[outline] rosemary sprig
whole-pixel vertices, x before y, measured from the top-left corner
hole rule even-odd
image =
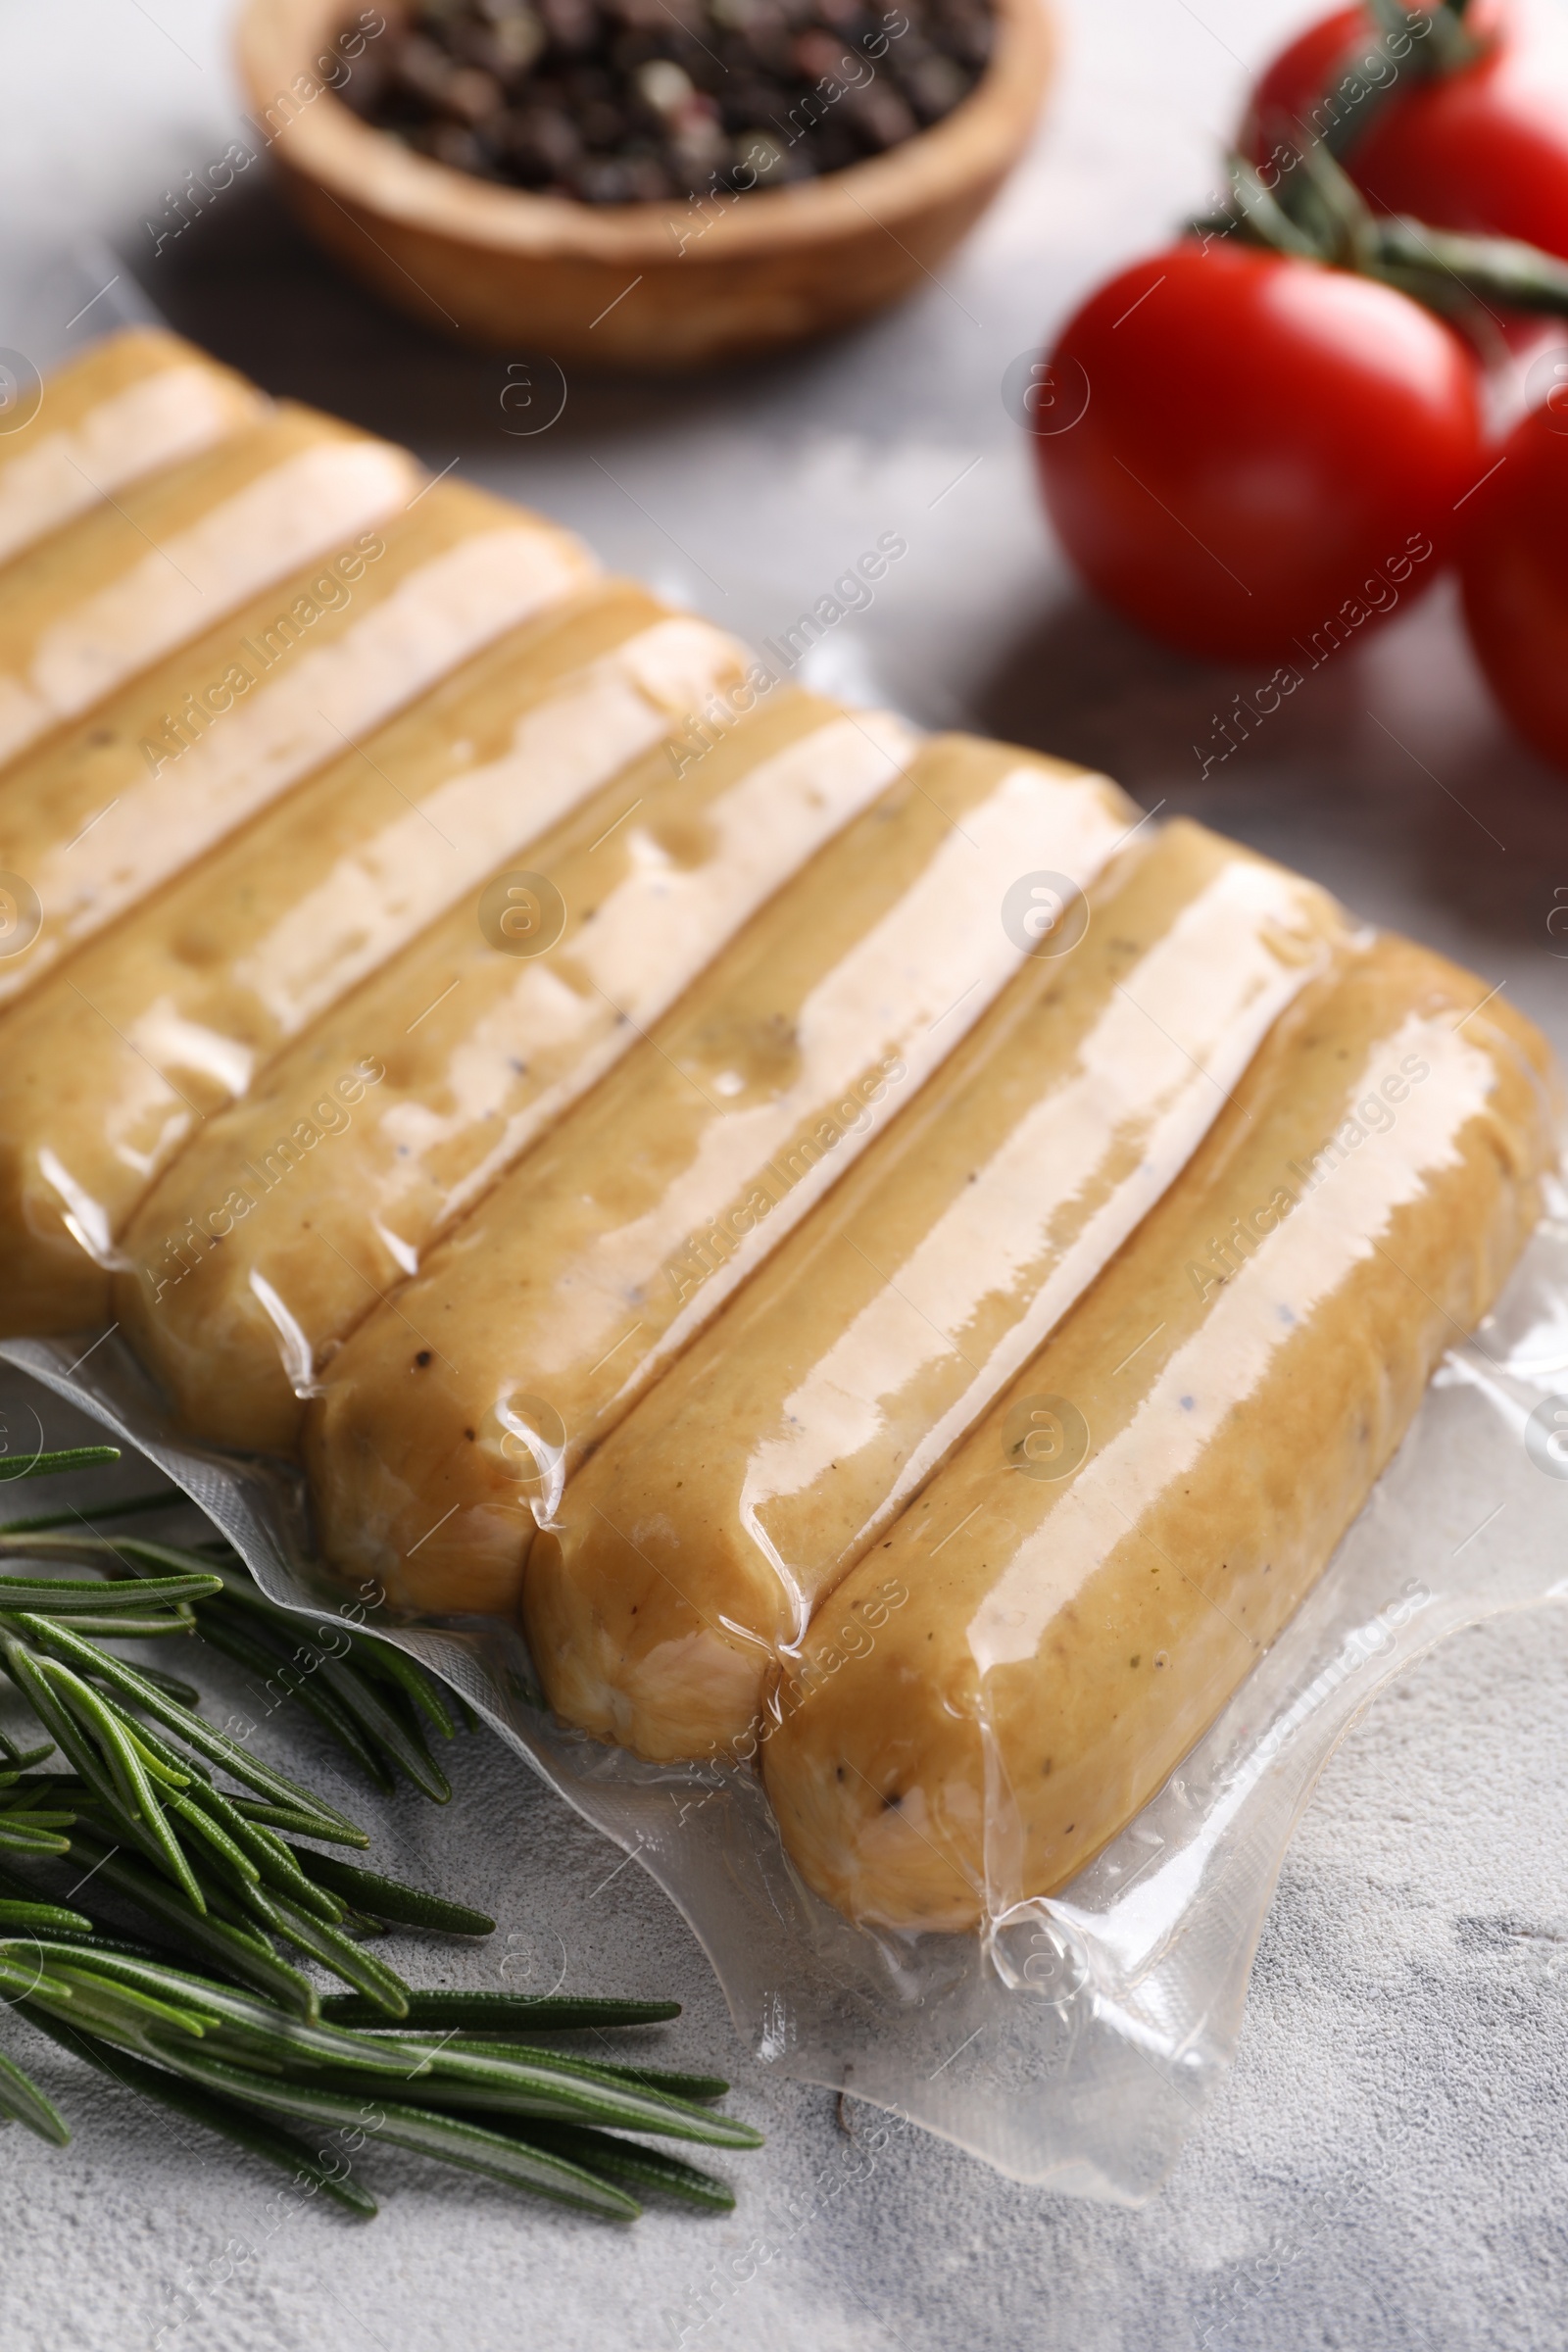
[[[419,1990],[411,1993],[405,2031],[434,2033],[449,2031],[507,2038],[531,2032],[650,2026],[669,2021],[680,2014],[678,2003],[603,1999],[589,1996],[536,1995],[455,1990]],[[366,2011],[366,2003],[352,1995],[328,1995],[321,2001],[321,2016],[349,2026],[376,2022]]]
[[[201,1718],[192,1688],[102,1648],[104,1639],[200,1635],[310,1708],[383,1788],[400,1774],[437,1803],[451,1794],[427,1743],[476,1720],[404,1654],[346,1625],[312,1626],[258,1594],[226,1544],[194,1549],[91,1532],[77,1514],[51,1514],[0,1528],[0,1670],[45,1737],[26,1747],[0,1731],[0,2002],[127,2090],[221,2135],[364,2219],[377,2210],[350,2160],[376,2138],[613,2220],[636,2218],[636,2190],[662,2192],[700,2210],[729,2210],[734,2198],[723,2180],[624,2133],[739,2150],[760,2144],[758,2132],[713,2108],[729,2087],[720,2078],[562,2054],[532,2038],[563,2030],[647,2027],[678,2015],[678,2003],[414,1990],[361,1941],[393,1926],[472,1937],[494,1932],[486,1915],[318,1850],[369,1844],[355,1823]],[[60,2145],[71,2135],[56,2106],[10,2057],[0,2053],[0,2115]],[[118,1459],[114,1447],[84,1447],[0,1465],[0,1479],[44,1475]],[[73,1881],[60,1901],[24,1873],[65,1863]],[[323,1998],[306,1966],[313,1961],[350,1989]],[[109,1506],[103,1517],[147,1510],[172,1498],[147,1496]],[[113,1913],[122,1903],[141,1920],[140,1940],[128,1939]]]
[[[107,1444],[59,1449],[30,1456],[0,1456],[0,1483],[22,1480],[43,1475],[57,1475],[91,1467],[106,1466],[120,1459],[120,1449]]]
[[[448,1740],[476,1722],[470,1711],[396,1648],[324,1610],[317,1621],[278,1606],[259,1592],[226,1543],[193,1549],[144,1539],[96,1535],[77,1515],[53,1514],[0,1529],[0,1565],[8,1555],[96,1569],[106,1579],[138,1580],[145,1592],[199,1577],[204,1589],[185,1599],[199,1636],[261,1680],[262,1703],[270,1712],[291,1700],[310,1711],[377,1786],[390,1792],[401,1774],[435,1802],[449,1801],[451,1788],[428,1745],[430,1733]],[[135,1497],[115,1512],[170,1505],[168,1495]],[[122,1605],[122,1583],[114,1603]]]

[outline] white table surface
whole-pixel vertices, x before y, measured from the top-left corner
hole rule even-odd
[[[696,1942],[648,1879],[575,1820],[487,1737],[461,1750],[450,1810],[364,1797],[304,1728],[290,1752],[380,1836],[379,1858],[495,1911],[501,1930],[488,1954],[399,1949],[411,1973],[499,1986],[501,1959],[565,1950],[573,1986],[681,1997],[663,2051],[734,2073],[736,2106],[768,2129],[766,2150],[730,2166],[741,2202],[722,2223],[653,2210],[627,2236],[389,2152],[373,2160],[384,2214],[367,2230],[311,2210],[275,2229],[270,2179],[0,2026],[76,2120],[70,2150],[4,2133],[0,2339],[10,2352],[1046,2352],[1543,2347],[1568,2342],[1568,1621],[1550,1610],[1465,1635],[1412,1672],[1347,1740],[1298,1833],[1261,1943],[1239,2061],[1161,2195],[1134,2214],[1020,2189],[928,2137],[899,2129],[872,2157],[841,2129],[828,2092],[773,2081],[739,2048]],[[1319,876],[1367,915],[1411,931],[1486,972],[1568,1048],[1568,975],[1545,922],[1568,868],[1568,797],[1490,713],[1446,590],[1311,680],[1250,747],[1200,787],[1192,746],[1250,672],[1197,667],[1151,648],[1078,596],[1052,548],[999,382],[1089,284],[1204,200],[1246,73],[1307,12],[1291,0],[1070,0],[1062,75],[1036,152],[941,283],[887,319],[831,347],[689,385],[573,381],[561,422],[533,440],[507,437],[502,358],[465,356],[390,318],[327,271],[251,172],[192,231],[151,255],[164,191],[227,145],[235,108],[222,0],[0,0],[0,342],[50,358],[81,338],[80,241],[108,235],[172,322],[266,383],[371,425],[581,528],[609,560],[747,635],[774,634],[885,529],[909,541],[874,605],[817,648],[812,683],[1101,762],[1150,805],[1189,810]],[[53,1444],[75,1433],[66,1411],[7,1377],[0,1407],[29,1440],[34,1405]]]

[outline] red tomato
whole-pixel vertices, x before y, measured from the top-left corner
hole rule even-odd
[[[1449,228],[1516,237],[1560,256],[1568,256],[1568,84],[1532,45],[1514,40],[1501,10],[1473,8],[1465,20],[1496,44],[1475,64],[1443,78],[1420,78],[1406,68],[1389,95],[1369,108],[1365,126],[1340,158],[1375,209]],[[1333,117],[1325,113],[1375,38],[1371,19],[1362,8],[1349,8],[1316,24],[1276,58],[1259,80],[1239,141],[1245,154],[1261,163],[1282,139],[1321,134]]]
[[[1452,543],[1456,504],[1484,473],[1476,365],[1455,334],[1411,300],[1372,280],[1238,243],[1189,241],[1140,263],[1100,290],[1066,326],[1042,375],[1036,442],[1049,513],[1075,566],[1106,601],[1160,639],[1202,657],[1285,656],[1336,625],[1356,627],[1429,585]],[[1050,404],[1087,381],[1088,403],[1075,424],[1053,430],[1079,403]]]
[[[1496,698],[1521,735],[1557,767],[1568,770],[1568,404],[1556,411],[1549,405],[1524,418],[1504,445],[1503,462],[1465,511],[1460,565],[1466,618],[1473,644]]]

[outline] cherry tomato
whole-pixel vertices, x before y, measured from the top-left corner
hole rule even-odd
[[[1495,7],[1467,11],[1466,24],[1494,43],[1477,63],[1436,79],[1406,70],[1368,110],[1364,126],[1339,158],[1375,209],[1452,229],[1511,236],[1568,257],[1568,83],[1536,44],[1515,37],[1505,12]],[[1244,153],[1261,165],[1285,142],[1321,133],[1332,118],[1322,110],[1350,94],[1347,83],[1376,36],[1367,11],[1350,7],[1315,24],[1272,62],[1257,83],[1240,141]]]
[[[1438,572],[1455,534],[1455,505],[1483,474],[1478,368],[1462,342],[1431,314],[1382,283],[1217,238],[1186,241],[1131,268],[1099,291],[1069,322],[1039,377],[1044,396],[1035,413],[1036,444],[1049,513],[1073,564],[1100,596],[1158,638],[1202,657],[1284,656],[1335,629],[1355,628],[1421,592]]]
[[[1502,463],[1465,510],[1460,564],[1465,614],[1472,642],[1496,698],[1521,735],[1552,763],[1568,771],[1568,400],[1559,395],[1522,420],[1504,445]]]

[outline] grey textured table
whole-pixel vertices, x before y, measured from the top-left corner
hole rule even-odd
[[[1566,2340],[1568,1832],[1568,1620],[1548,1611],[1463,1637],[1405,1678],[1346,1741],[1297,1838],[1260,1949],[1240,2061],[1160,2197],[1139,2214],[1091,2208],[1016,2187],[932,2140],[895,2127],[880,2149],[842,2132],[828,2093],[774,2082],[739,2052],[697,1945],[660,1894],[486,1739],[460,1753],[451,1811],[365,1800],[301,1733],[295,1754],[384,1836],[391,1862],[491,1907],[501,1931],[470,1982],[524,1982],[564,1947],[577,1985],[680,1994],[688,2009],[664,2045],[733,2069],[739,2106],[770,2131],[762,2155],[735,2166],[739,2210],[716,2226],[656,2211],[627,2238],[388,2153],[374,2162],[384,2217],[367,2231],[309,2211],[279,2228],[261,2173],[45,2058],[39,2071],[78,2121],[68,2152],[6,2133],[0,2339],[19,2352],[178,2345],[180,2351],[487,2352],[763,2348],[791,2352],[1238,2347],[1552,2347]],[[90,232],[110,236],[172,320],[268,384],[350,416],[579,526],[609,559],[747,635],[774,634],[886,529],[909,542],[874,603],[813,649],[812,682],[1102,762],[1150,805],[1185,808],[1318,875],[1368,915],[1409,929],[1487,972],[1568,1047],[1568,975],[1545,922],[1568,869],[1568,796],[1492,717],[1444,591],[1320,674],[1206,784],[1191,748],[1250,673],[1199,668],[1152,650],[1078,596],[1052,550],[999,381],[1090,282],[1204,197],[1245,73],[1304,11],[1258,0],[1072,0],[1062,78],[1036,153],[945,279],[901,313],[830,348],[687,386],[579,381],[548,434],[509,438],[505,360],[464,356],[378,312],[317,263],[252,172],[185,235],[151,250],[166,189],[224,150],[235,106],[220,0],[83,0],[68,10],[2,0],[0,41],[9,121],[0,157],[0,341],[53,357],[92,327],[74,252]],[[69,1414],[9,1379],[0,1403],[24,1443],[36,1406],[54,1443],[74,1433]]]

